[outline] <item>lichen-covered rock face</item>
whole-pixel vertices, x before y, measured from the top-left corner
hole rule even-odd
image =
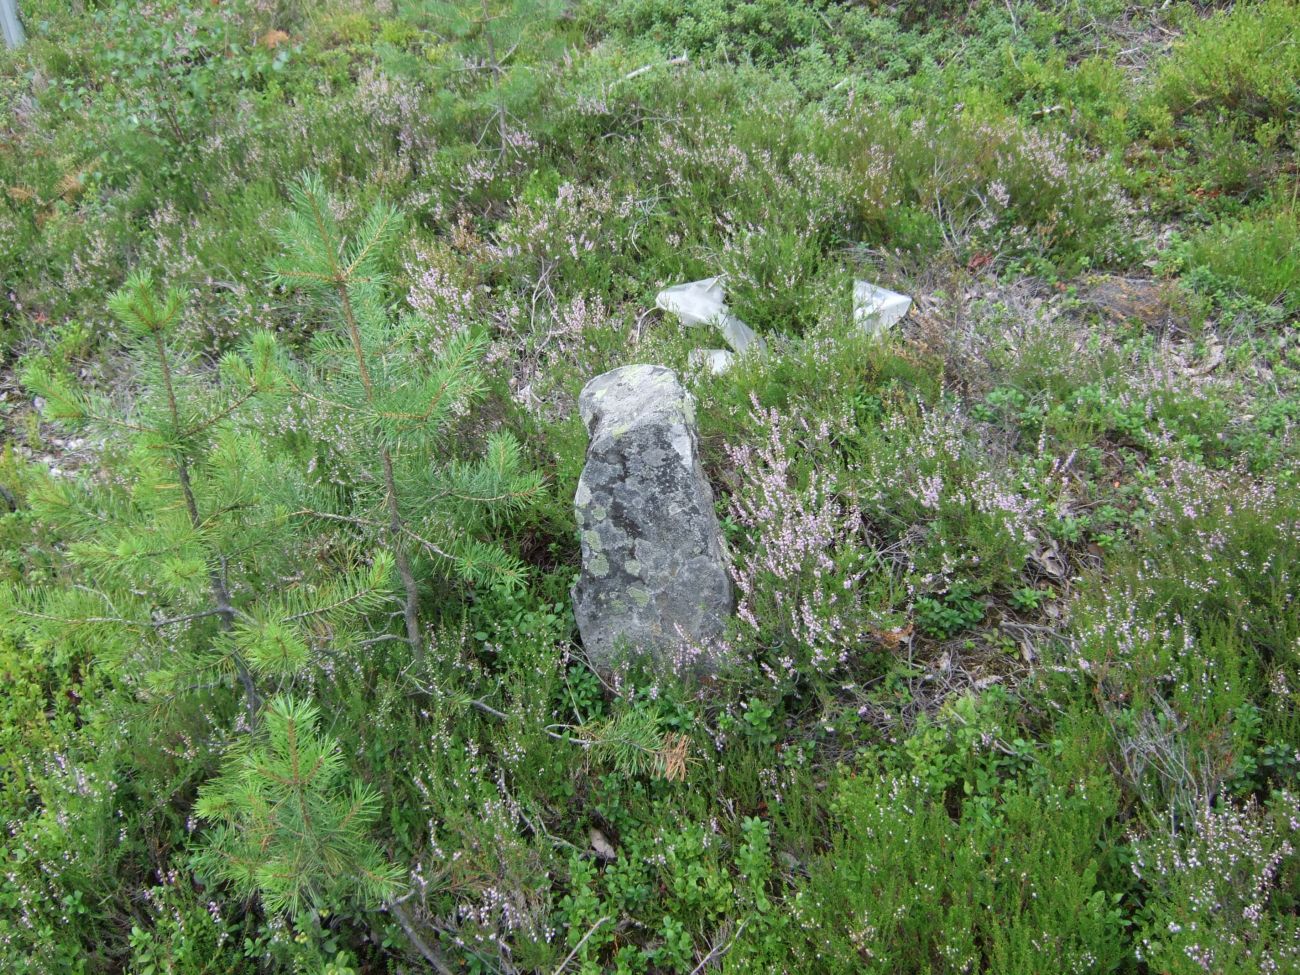
[[[583,571],[572,593],[576,618],[588,656],[598,668],[607,669],[623,659],[649,653],[661,660],[684,640],[699,646],[720,633],[731,610],[733,595],[711,490],[698,459],[693,396],[682,387],[673,371],[657,365],[633,365],[607,372],[590,381],[580,394],[579,409],[591,439],[574,500],[581,541]],[[693,664],[703,670],[714,669],[716,661],[702,658]]]

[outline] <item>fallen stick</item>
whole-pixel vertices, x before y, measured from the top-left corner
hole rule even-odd
[[[619,81],[628,81],[647,73],[656,68],[662,66],[681,66],[689,63],[689,58],[686,54],[664,62],[646,65],[639,68],[623,76]]]

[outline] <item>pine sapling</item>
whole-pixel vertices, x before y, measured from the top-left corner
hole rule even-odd
[[[173,346],[171,336],[183,310],[183,293],[174,288],[161,293],[147,274],[134,274],[110,300],[111,311],[134,337],[128,361],[135,378],[128,391],[114,397],[83,389],[39,363],[26,370],[24,382],[46,401],[46,416],[85,431],[105,443],[104,476],[78,482],[50,479],[31,498],[36,514],[69,537],[67,579],[54,586],[12,590],[5,595],[6,614],[40,643],[86,642],[98,657],[153,704],[171,705],[194,693],[215,691],[232,672],[241,688],[247,723],[254,727],[264,697],[258,680],[290,681],[327,654],[347,645],[361,621],[387,598],[392,561],[383,553],[355,569],[318,578],[298,564],[295,553],[303,546],[282,496],[298,497],[291,469],[267,451],[242,414],[268,383],[272,349],[260,342],[250,360],[229,354],[215,371]]]
[[[515,586],[524,572],[518,560],[475,535],[489,517],[527,504],[541,489],[539,476],[523,470],[519,444],[503,433],[489,436],[483,456],[466,462],[450,457],[450,425],[484,389],[478,365],[484,350],[483,338],[468,333],[436,341],[434,325],[419,315],[391,315],[386,305],[385,252],[401,228],[399,216],[387,205],[375,205],[352,240],[338,227],[334,205],[318,178],[305,177],[293,190],[293,211],[279,232],[286,255],[273,266],[279,284],[303,292],[319,305],[329,326],[314,336],[309,361],[300,365],[281,349],[277,356],[281,409],[292,411],[315,438],[327,476],[339,486],[339,503],[332,511],[310,506],[299,513],[344,527],[391,553],[401,584],[405,638],[418,665],[424,662],[420,577],[431,568],[433,576],[453,576],[474,584]]]
[[[251,746],[228,757],[223,773],[203,787],[194,811],[211,825],[193,862],[200,875],[230,882],[241,896],[259,895],[268,911],[296,916],[311,908],[335,907],[345,898],[365,907],[379,906],[401,888],[401,871],[388,861],[369,835],[382,807],[379,792],[349,775],[338,740],[318,730],[319,711],[314,705],[286,696],[277,696],[268,704],[264,731]]]
[[[548,30],[562,14],[562,5],[552,0],[437,0],[424,5],[424,13],[432,28],[451,42],[461,55],[458,72],[476,74],[487,81],[482,94],[471,100],[487,117],[477,141],[481,146],[491,131],[495,131],[498,156],[505,156],[518,146],[520,124],[517,117],[540,88],[535,69],[527,63],[526,55],[535,61],[548,50]]]

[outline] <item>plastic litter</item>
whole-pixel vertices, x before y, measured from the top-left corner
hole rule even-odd
[[[688,361],[692,368],[703,368],[713,375],[719,375],[728,371],[735,362],[735,353],[725,349],[695,349],[690,352]]]
[[[766,347],[764,340],[746,324],[731,313],[725,302],[725,295],[719,276],[669,287],[659,292],[656,298],[656,307],[675,315],[688,327],[712,325],[718,327],[726,341],[736,353],[743,353],[752,346],[762,352]]]
[[[888,330],[907,313],[912,304],[912,297],[885,289],[864,280],[856,280],[854,284],[853,301],[854,322],[869,334],[878,335]]]
[[[5,44],[8,48],[15,49],[22,46],[25,42],[25,33],[19,16],[16,0],[0,0],[0,32],[3,36]]]
[[[689,328],[713,322],[727,312],[724,293],[719,276],[669,287],[660,291],[656,298],[656,306],[675,315]]]

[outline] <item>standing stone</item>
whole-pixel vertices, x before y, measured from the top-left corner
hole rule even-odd
[[[684,639],[700,644],[720,634],[732,607],[732,592],[713,495],[698,458],[694,397],[683,388],[674,372],[658,365],[632,365],[610,371],[591,380],[580,393],[579,410],[591,438],[575,498],[575,510],[581,537],[582,573],[572,593],[577,623],[589,657],[598,668],[607,669],[623,658],[647,653],[662,659]],[[697,661],[698,665],[710,670],[716,661]]]

